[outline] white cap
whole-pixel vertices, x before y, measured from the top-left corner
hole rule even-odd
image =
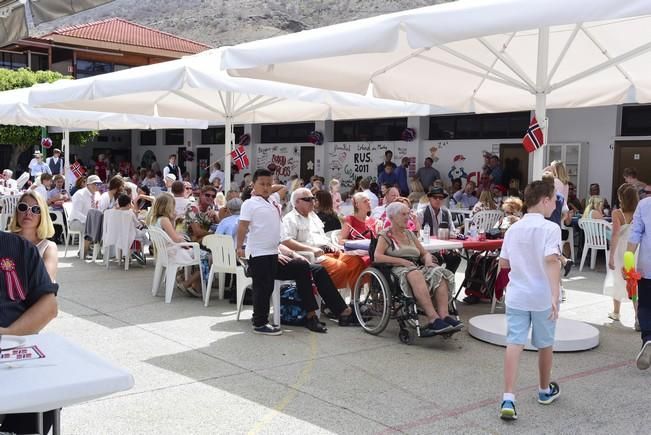
[[[102,182],[98,175],[90,175],[87,179],[87,184],[101,184]]]
[[[176,176],[174,174],[170,173],[166,175],[165,178],[168,179],[173,180],[171,181],[176,181]]]

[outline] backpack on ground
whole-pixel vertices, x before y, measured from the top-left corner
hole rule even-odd
[[[280,314],[281,324],[286,325],[299,326],[303,326],[306,324],[307,312],[302,306],[300,297],[297,290],[296,285],[287,285],[281,287],[281,307]]]

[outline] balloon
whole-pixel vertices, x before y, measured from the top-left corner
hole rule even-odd
[[[624,255],[624,269],[628,271],[635,268],[635,255],[633,252],[627,251]]]

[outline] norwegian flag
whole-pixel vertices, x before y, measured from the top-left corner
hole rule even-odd
[[[79,178],[84,175],[85,171],[85,170],[78,162],[74,162],[71,166],[70,164],[70,170],[75,177]]]
[[[244,146],[240,145],[231,152],[231,156],[236,166],[240,169],[248,168],[249,164],[249,160],[245,150]]]
[[[534,116],[531,121],[530,125],[523,139],[523,145],[526,151],[530,153],[543,146],[544,142],[543,132],[538,123],[535,116]]]

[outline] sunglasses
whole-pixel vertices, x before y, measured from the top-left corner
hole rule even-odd
[[[41,207],[38,205],[34,205],[30,207],[27,203],[22,202],[17,205],[17,210],[22,213],[26,213],[29,209],[33,215],[40,215],[41,213]]]
[[[190,191],[194,189],[191,187],[185,187],[185,190],[190,190]]]
[[[302,197],[304,198],[299,198],[301,201],[310,202],[316,201],[314,200],[317,198],[313,197]]]
[[[210,198],[214,198],[212,199],[216,198],[216,195],[206,194],[204,194],[204,196]]]

